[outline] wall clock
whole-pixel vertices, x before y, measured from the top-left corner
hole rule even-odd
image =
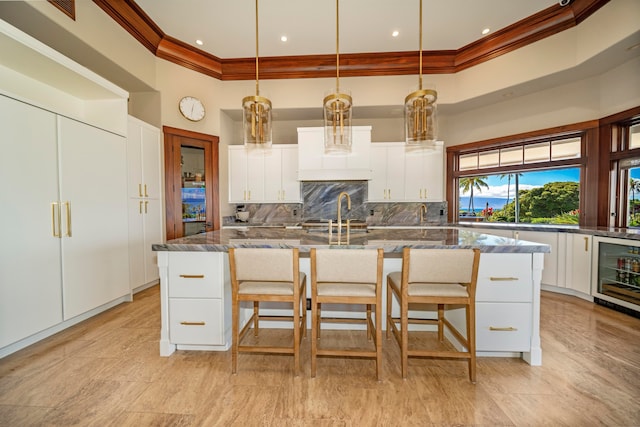
[[[187,119],[195,122],[199,121],[203,119],[205,115],[205,109],[203,103],[198,98],[190,96],[184,96],[179,102],[179,109],[182,115]]]

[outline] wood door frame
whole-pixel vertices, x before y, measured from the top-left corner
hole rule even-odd
[[[166,209],[166,237],[168,241],[182,236],[182,205],[181,190],[182,186],[180,169],[180,148],[185,137],[195,141],[190,141],[188,147],[203,148],[205,152],[205,171],[213,171],[213,173],[205,173],[205,192],[206,204],[213,209],[207,209],[206,223],[211,225],[206,227],[207,231],[219,230],[220,226],[219,191],[219,137],[167,126],[163,126],[164,141],[165,187]]]

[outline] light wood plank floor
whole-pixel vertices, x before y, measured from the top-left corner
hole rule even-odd
[[[398,348],[393,340],[384,342],[384,381],[376,382],[373,360],[325,358],[318,361],[318,377],[310,379],[309,336],[303,344],[303,371],[299,377],[293,377],[291,356],[240,355],[238,375],[231,375],[230,352],[177,352],[169,358],[159,357],[159,292],[156,286],[136,295],[133,303],[125,303],[17,353],[0,360],[0,426],[80,425],[113,426],[226,426],[233,425],[302,426],[438,426],[461,425],[505,426],[640,426],[640,320],[573,297],[543,292],[541,312],[543,367],[531,367],[518,359],[480,358],[478,362],[478,384],[469,384],[465,362],[410,359],[408,380],[400,378]],[[343,340],[356,344],[364,332],[323,331],[322,341]],[[278,340],[283,331],[266,331]]]

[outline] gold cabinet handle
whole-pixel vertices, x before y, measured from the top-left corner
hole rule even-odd
[[[72,237],[72,233],[71,224],[72,223],[71,216],[71,206],[70,201],[67,201],[63,203],[66,207],[66,222],[67,230],[65,235],[68,237]]]
[[[143,197],[142,188],[142,184],[140,183],[138,184],[139,190],[139,197]]]
[[[391,189],[388,189],[388,198],[391,199]]]
[[[251,200],[251,192],[252,191],[248,190],[248,199],[246,200]]]
[[[53,237],[57,237],[59,238],[61,237],[60,228],[61,224],[60,223],[60,217],[59,204],[56,202],[52,202],[51,205],[52,213],[51,211],[52,219],[52,231]]]
[[[202,275],[194,275],[182,274],[178,277],[190,279],[202,279],[206,276]]]
[[[588,252],[588,245],[589,239],[588,237],[584,237],[584,241],[585,245],[584,248],[585,252]]]
[[[490,281],[516,281],[519,279],[516,277],[496,277],[492,276],[488,279],[490,279]]]
[[[519,329],[512,327],[496,327],[490,326],[489,329],[491,331],[506,331],[510,332],[511,331],[516,331]]]
[[[181,321],[180,323],[181,325],[190,326],[204,326],[206,322],[202,321],[194,322],[185,321]]]
[[[139,201],[139,213],[142,214],[142,208],[143,202],[141,201]]]
[[[147,184],[144,184],[144,197],[149,197],[149,196],[147,192]]]
[[[144,213],[147,214],[148,212],[148,203],[149,203],[148,201],[144,201]]]

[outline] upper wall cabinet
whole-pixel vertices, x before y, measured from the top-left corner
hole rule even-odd
[[[79,121],[123,136],[127,136],[127,111],[128,93],[117,86],[0,19],[0,83],[0,93],[10,97]]]
[[[435,149],[426,149],[406,148],[405,143],[377,143],[371,144],[371,166],[373,170],[372,178],[368,187],[368,200],[378,202],[432,202],[444,200],[444,170],[443,143],[439,140]]]
[[[332,154],[328,155],[324,153],[324,127],[298,128],[298,145],[299,149],[298,162],[298,177],[300,181],[343,180],[366,180],[371,179],[370,153],[371,141],[371,126],[353,126],[352,149],[350,154]]]
[[[270,149],[264,150],[260,149],[248,150],[243,146],[229,146],[229,203],[295,203],[300,202],[300,184],[297,180],[298,149],[297,145],[273,145]]]

